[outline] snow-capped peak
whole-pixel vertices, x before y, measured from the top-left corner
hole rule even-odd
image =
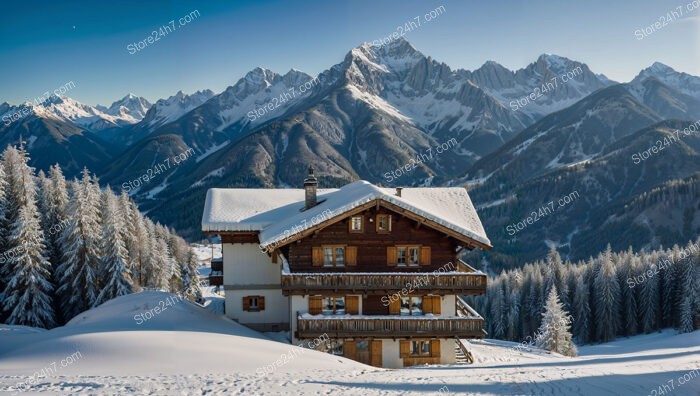
[[[152,128],[171,122],[176,120],[186,113],[202,104],[214,96],[214,92],[208,89],[195,92],[189,96],[180,90],[174,95],[166,99],[160,99],[149,109],[144,118],[143,122]]]
[[[637,86],[644,82],[647,78],[656,78],[664,84],[672,88],[685,94],[700,100],[700,77],[677,71],[669,66],[657,61],[650,66],[644,69],[632,80],[630,84]]]

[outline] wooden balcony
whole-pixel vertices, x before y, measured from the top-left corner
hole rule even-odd
[[[438,316],[432,317],[390,316],[349,316],[336,318],[322,315],[311,316],[307,314],[298,316],[296,338],[302,339],[307,338],[316,338],[326,334],[331,338],[370,337],[385,338],[483,338],[485,334],[483,330],[483,320],[480,316],[470,317]]]
[[[281,278],[281,285],[284,295],[306,295],[334,293],[389,294],[406,289],[408,293],[421,293],[442,295],[449,294],[472,295],[479,295],[484,293],[486,289],[487,276],[464,263],[460,260],[454,270],[447,272],[410,272],[378,273],[365,272],[319,273],[308,272],[304,273],[283,272]]]

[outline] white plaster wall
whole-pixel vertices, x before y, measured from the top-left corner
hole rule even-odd
[[[441,297],[441,316],[456,316],[456,300],[455,295],[446,295]]]
[[[399,340],[386,339],[382,339],[382,364],[384,368],[403,368],[403,361],[400,355],[400,344]],[[452,364],[456,362],[455,343],[454,339],[440,339],[440,364]]]
[[[288,297],[282,295],[281,290],[271,289],[259,289],[255,290],[225,290],[225,297],[226,316],[243,324],[282,323],[289,323],[289,301]],[[249,312],[243,311],[243,307],[242,298],[245,296],[265,296],[265,309],[258,312]]]
[[[290,305],[288,314],[290,322],[290,339],[294,345],[298,345],[300,341],[294,337],[294,335],[297,329],[297,312],[304,313],[308,313],[308,296],[291,295],[289,299],[290,299]]]
[[[270,257],[261,251],[258,244],[253,243],[249,244],[232,244],[228,243],[223,245],[224,275],[224,285],[230,286],[243,285],[280,285],[281,279],[281,263],[273,264]]]
[[[399,340],[386,339],[382,339],[382,366],[385,368],[403,368],[403,362],[400,356],[400,347]]]
[[[440,339],[440,364],[452,364],[456,363],[456,353],[455,349],[456,345],[454,339]]]

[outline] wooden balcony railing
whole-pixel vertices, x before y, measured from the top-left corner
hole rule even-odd
[[[475,270],[463,262],[459,261],[455,271],[447,272],[429,272],[417,273],[403,272],[381,273],[361,272],[323,273],[306,272],[302,273],[287,272],[282,274],[281,283],[284,295],[298,295],[321,294],[329,292],[361,292],[365,294],[385,294],[406,289],[411,293],[416,292],[423,292],[433,294],[450,294],[479,295],[485,292],[487,278],[485,274]]]
[[[352,316],[335,318],[321,315],[311,316],[307,314],[298,316],[297,321],[297,338],[315,338],[326,334],[331,338],[356,337],[414,338],[438,337],[445,338],[480,338],[484,337],[483,328],[483,319],[479,317],[457,317],[451,316],[439,317],[381,316],[374,317],[370,316]]]

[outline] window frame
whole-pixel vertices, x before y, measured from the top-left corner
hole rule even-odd
[[[424,301],[425,297],[421,295],[416,295],[412,296],[400,296],[399,315],[402,316],[425,316]],[[420,299],[420,314],[415,314],[413,311],[413,305],[414,307],[413,300],[415,299]],[[404,299],[408,299],[408,314],[404,315],[403,312],[403,307]]]
[[[347,312],[347,305],[346,296],[322,296],[321,315],[345,315]],[[333,305],[332,313],[328,313],[326,309],[326,299],[332,299],[332,307]],[[338,308],[338,300],[342,298],[342,313]]]
[[[322,245],[323,257],[323,261],[321,266],[327,268],[345,268],[347,265],[347,245]],[[327,265],[326,258],[326,249],[331,249],[332,259],[332,263],[329,265]],[[338,264],[337,249],[342,249],[343,253],[342,259],[342,263],[340,265]]]
[[[421,245],[397,245],[396,248],[397,255],[396,256],[397,260],[396,265],[398,267],[407,268],[405,267],[411,268],[415,268],[420,267],[421,263]],[[411,256],[410,253],[412,249],[415,249],[417,262],[413,263],[409,261]],[[403,249],[405,253],[405,262],[400,264],[399,260],[400,254],[398,253]]]
[[[350,216],[349,223],[349,232],[352,233],[364,233],[364,227],[365,229],[364,222],[364,216],[360,215],[352,215],[354,216]],[[356,219],[359,218],[360,220],[360,228],[358,229],[354,229],[354,220]]]
[[[392,230],[392,215],[388,214],[377,214],[375,219],[376,223],[376,232],[379,233],[390,233]],[[380,227],[381,223],[380,219],[383,219],[381,218],[385,218],[387,222],[387,227],[388,228],[384,229]]]
[[[432,345],[430,340],[410,340],[409,349],[409,357],[432,357]],[[428,348],[427,353],[424,352],[423,348],[426,344]],[[414,353],[414,345],[416,345],[418,353]]]

